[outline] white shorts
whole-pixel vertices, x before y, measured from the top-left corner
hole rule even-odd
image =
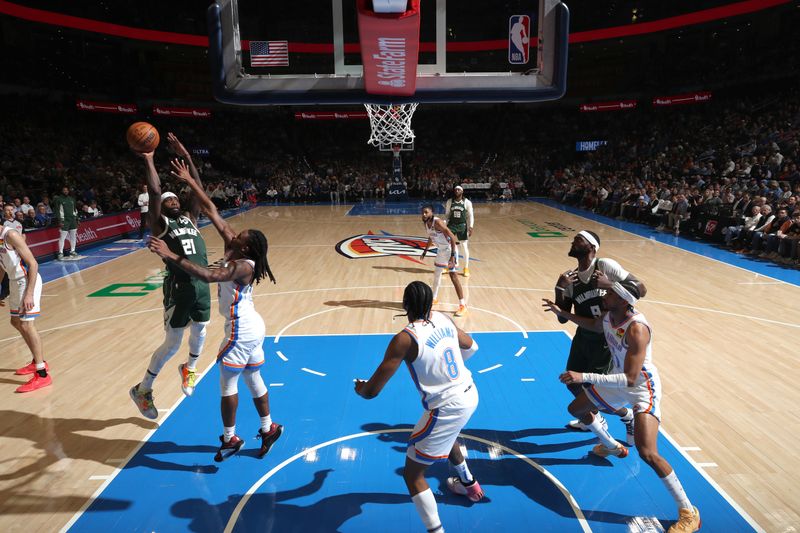
[[[658,374],[641,371],[645,379],[635,387],[623,389],[604,387],[600,385],[588,385],[584,387],[588,397],[598,408],[616,411],[623,407],[630,405],[635,413],[647,413],[652,415],[661,422],[660,402],[661,398],[661,383]]]
[[[475,384],[465,385],[466,392],[453,397],[445,404],[435,409],[425,411],[413,430],[408,442],[407,457],[421,464],[428,465],[447,459],[459,433],[469,420],[478,405],[478,393]]]
[[[231,340],[230,335],[222,344],[217,358],[217,362],[224,366],[227,370],[235,372],[242,372],[245,368],[254,369],[260,367],[264,362],[264,356],[263,347],[264,335],[259,338],[245,339],[235,339]]]
[[[447,247],[439,247],[437,250],[437,254],[434,263],[436,267],[444,268],[448,270],[448,272],[457,272],[459,256],[457,246],[455,252],[455,261],[454,268],[450,269],[447,268],[451,255],[451,249],[448,245]]]
[[[27,279],[23,277],[16,280],[9,280],[9,292],[8,303],[11,317],[18,317],[23,321],[31,321],[40,315],[40,303],[42,288],[42,281],[41,277],[38,273],[33,295],[34,308],[27,312],[21,309],[22,300],[27,284]]]

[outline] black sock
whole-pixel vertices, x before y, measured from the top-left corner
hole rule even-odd
[[[37,370],[37,374],[41,377],[43,378],[47,376],[47,370],[45,369],[40,369],[42,370]]]

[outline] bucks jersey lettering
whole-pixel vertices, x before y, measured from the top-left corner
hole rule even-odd
[[[460,201],[453,201],[450,208],[449,216],[447,225],[452,230],[454,227],[460,229],[465,228],[467,223],[466,214],[466,206],[464,200]]]
[[[189,217],[181,216],[176,219],[172,219],[162,216],[166,228],[161,237],[165,242],[171,251],[202,267],[208,266],[206,246],[204,240]],[[192,279],[188,274],[178,267],[167,262],[168,278],[175,282],[188,282]]]

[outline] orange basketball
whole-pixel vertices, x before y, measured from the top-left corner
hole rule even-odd
[[[158,132],[154,126],[146,122],[136,122],[129,127],[126,134],[126,138],[129,145],[134,151],[142,153],[154,151],[160,142],[160,137]]]

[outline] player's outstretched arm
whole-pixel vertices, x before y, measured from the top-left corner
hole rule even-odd
[[[145,176],[148,189],[149,206],[148,215],[148,221],[153,231],[153,234],[158,234],[164,229],[164,225],[161,214],[161,182],[154,164],[154,152],[141,153],[135,152],[137,156],[141,157],[144,161],[145,167]]]
[[[148,244],[148,248],[163,259],[170,261],[193,277],[201,280],[207,283],[216,283],[228,281],[236,281],[242,284],[249,283],[252,278],[253,272],[252,268],[247,262],[239,261],[233,261],[219,268],[212,269],[200,266],[177,254],[171,251],[163,240],[152,236]]]
[[[191,177],[190,172],[185,162],[176,158],[171,163],[173,169],[170,173],[180,181],[188,185],[191,189],[196,202],[200,207],[203,212],[207,215],[223,239],[226,246],[235,238],[236,234],[227,222],[222,217],[219,213],[216,207],[199,184]]]
[[[355,392],[360,396],[366,399],[376,398],[383,388],[409,354],[412,348],[416,348],[415,344],[411,341],[409,335],[399,332],[392,340],[387,348],[383,360],[374,373],[368,381],[357,380],[355,384]]]
[[[187,161],[191,177],[192,177],[202,190],[202,184],[199,173],[188,150],[185,147],[173,133],[169,131],[167,138],[169,144],[177,155]],[[195,221],[195,223],[200,212],[201,208],[199,201],[196,195],[191,195],[192,205],[189,206],[189,211]]]
[[[548,299],[543,299],[543,304],[542,306],[546,312],[552,312],[558,316],[573,322],[579,326],[592,331],[603,332],[602,317],[582,317],[562,309],[554,302]]]

